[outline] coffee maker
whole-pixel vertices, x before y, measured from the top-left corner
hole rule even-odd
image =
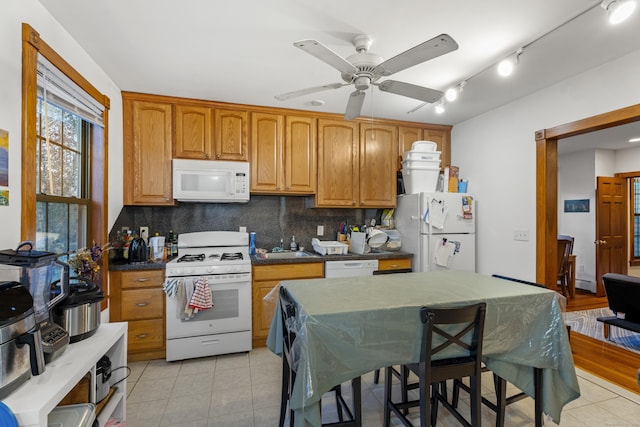
[[[39,327],[35,320],[33,305],[33,299],[30,293],[20,282],[0,282],[0,399],[4,398],[33,375],[38,375],[44,372],[45,364],[40,331]]]
[[[66,297],[69,292],[69,266],[57,259],[57,254],[49,252],[33,250],[33,243],[26,241],[19,244],[16,250],[6,250],[0,251],[0,264],[9,265],[19,267],[19,282],[28,289],[33,299],[33,308],[36,322],[39,327],[42,339],[42,348],[45,362],[49,363],[63,353],[70,341],[68,332],[52,320],[52,308]]]

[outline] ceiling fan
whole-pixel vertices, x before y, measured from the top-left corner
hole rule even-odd
[[[441,34],[402,53],[385,61],[379,56],[369,52],[371,44],[371,38],[366,35],[359,35],[354,38],[353,43],[357,53],[350,56],[345,59],[316,40],[304,40],[294,43],[295,46],[340,71],[342,79],[347,83],[338,82],[295,91],[276,96],[277,100],[285,100],[330,89],[334,89],[353,84],[356,90],[350,94],[345,114],[345,119],[350,120],[360,115],[366,91],[372,85],[377,86],[381,91],[397,94],[430,103],[438,101],[443,95],[442,91],[437,90],[394,80],[386,80],[378,83],[379,79],[456,50],[458,46],[454,39],[446,34]]]

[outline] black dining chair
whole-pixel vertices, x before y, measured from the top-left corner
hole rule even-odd
[[[420,317],[423,324],[420,357],[420,362],[400,366],[400,376],[402,395],[400,401],[392,401],[392,389],[393,367],[385,367],[384,427],[389,427],[392,412],[407,426],[413,426],[407,414],[409,408],[420,407],[420,426],[435,425],[439,403],[463,425],[469,427],[480,427],[481,385],[481,366],[482,344],[486,306],[485,302],[462,307],[438,308],[421,307]],[[471,384],[471,420],[466,420],[446,399],[446,380],[469,376]],[[419,388],[419,399],[409,401],[405,390]],[[407,384],[407,370],[418,376],[418,383]]]
[[[569,258],[573,251],[574,239],[573,237],[565,235],[558,235],[557,239],[558,245],[558,262],[557,283],[560,285],[563,296],[572,298],[575,294],[575,289],[571,287],[570,274]]]
[[[507,388],[507,381],[493,372],[493,379],[496,398],[496,403],[492,402],[483,396],[481,399],[482,403],[496,413],[496,427],[504,427],[505,423],[506,407],[529,396],[522,391],[508,397],[506,396]],[[463,383],[461,379],[455,379],[453,384],[452,395],[452,407],[457,407],[459,399],[459,393],[460,389],[470,392],[470,387]],[[511,277],[494,274],[492,277],[515,282],[531,286],[546,288],[544,285]],[[481,371],[487,372],[490,370],[484,364]]]
[[[298,331],[296,324],[298,320],[296,313],[298,308],[291,298],[285,287],[281,286],[279,292],[282,326],[282,337],[283,341],[281,399],[280,410],[279,427],[284,427],[288,406],[289,426],[294,427],[294,413],[290,406],[290,399],[297,372],[292,368],[294,361],[294,346]],[[341,384],[337,385],[329,391],[335,393],[335,401],[340,426],[351,427],[361,427],[362,423],[361,402],[361,378],[357,377],[352,380],[352,407],[350,408],[343,396]],[[345,421],[345,412],[347,417]]]

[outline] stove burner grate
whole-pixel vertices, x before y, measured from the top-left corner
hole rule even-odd
[[[238,252],[234,253],[223,253],[221,256],[221,260],[242,260],[243,258],[243,256],[241,252]]]
[[[189,254],[191,255],[184,255],[177,260],[177,262],[189,262],[204,261],[205,259],[205,254],[199,254],[193,255]]]

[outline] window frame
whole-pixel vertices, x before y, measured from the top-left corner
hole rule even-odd
[[[635,197],[634,180],[640,180],[640,170],[639,172],[627,173],[623,175],[627,180],[629,188],[630,201],[629,206],[629,227],[630,255],[629,266],[640,266],[640,256],[635,256],[636,247],[635,246],[635,217],[640,216],[640,212],[636,216],[635,210]]]
[[[107,221],[108,217],[108,111],[110,107],[110,99],[99,91],[67,62],[50,46],[39,35],[29,24],[22,23],[22,121],[21,226],[20,237],[22,241],[28,240],[36,242],[36,176],[34,172],[36,167],[36,140],[37,76],[36,70],[38,54],[40,54],[100,104],[104,106],[103,117],[103,127],[92,126],[91,143],[89,156],[91,160],[90,175],[91,214],[89,218],[88,231],[89,241],[94,240],[101,245],[108,243]],[[100,275],[99,284],[107,284],[108,256],[103,256],[101,270],[105,273]],[[106,297],[102,303],[103,310],[108,306]]]

